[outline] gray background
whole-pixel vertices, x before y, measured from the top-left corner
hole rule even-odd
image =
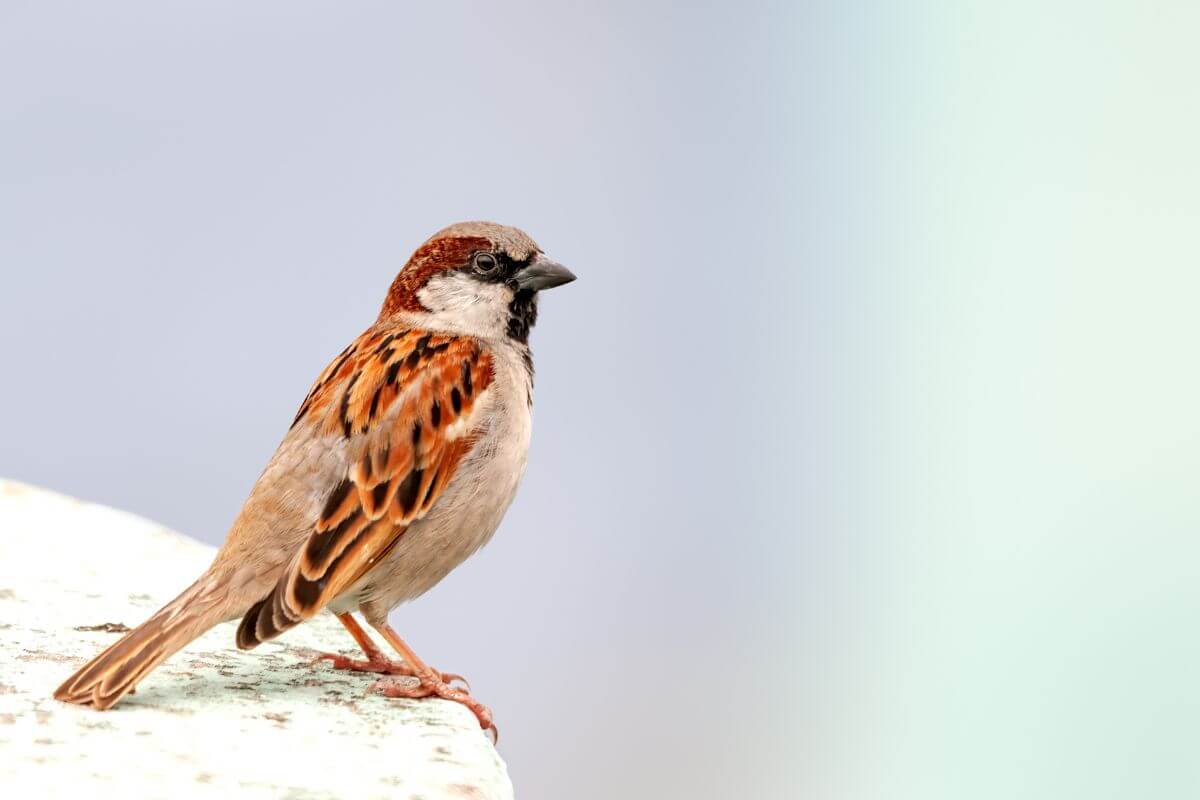
[[[387,284],[418,242],[453,219],[488,217],[524,227],[581,279],[547,295],[533,340],[539,374],[529,475],[496,540],[432,592],[395,615],[396,625],[433,664],[466,673],[501,721],[501,747],[522,798],[622,797],[985,800],[1199,796],[1200,619],[1200,369],[1200,191],[1199,3],[1062,0],[679,4],[114,3],[0,3],[0,473],[139,512],[208,541],[218,541],[319,369],[373,318]]]
[[[795,110],[775,70],[796,32],[788,14],[753,5],[683,11],[669,5],[266,3],[9,3],[0,4],[0,415],[0,474],[147,515],[208,542],[218,542],[320,368],[371,321],[395,272],[424,238],[450,221],[484,217],[523,227],[581,279],[545,297],[533,342],[537,369],[534,447],[521,493],[493,543],[425,598],[393,615],[401,632],[433,664],[465,673],[499,719],[504,754],[521,797],[728,796],[751,773],[762,791],[778,786],[791,750],[786,645],[793,634],[786,561],[763,558],[769,548],[785,554],[791,504],[770,499],[795,486],[782,457],[801,422],[791,409],[803,305],[786,202],[798,181],[785,157]]]

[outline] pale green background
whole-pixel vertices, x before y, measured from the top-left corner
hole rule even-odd
[[[522,798],[1192,798],[1200,795],[1197,615],[1200,278],[1200,7],[1193,3],[740,3],[734,4],[58,3],[0,2],[0,473],[140,512],[217,542],[319,368],[370,320],[391,277],[418,241],[452,219],[487,216],[526,227],[581,280],[548,296],[534,341],[539,371],[534,451],[523,490],[494,544],[395,621],[431,662],[466,673],[500,718],[503,752]]]

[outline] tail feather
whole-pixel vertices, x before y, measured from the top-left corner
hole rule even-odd
[[[272,597],[268,596],[253,605],[244,616],[239,626],[236,637],[237,646],[244,650],[252,649],[270,637],[265,635],[260,636],[257,630],[258,622],[266,604]]]
[[[222,619],[216,600],[219,595],[213,581],[201,579],[139,626],[102,652],[65,681],[55,692],[54,697],[61,701],[91,706],[99,710],[110,708],[135,687],[137,683],[162,662]]]
[[[245,614],[239,626],[237,634],[237,644],[240,649],[252,649],[265,641],[275,638],[285,631],[303,622],[308,617],[295,614],[288,609],[284,599],[288,576],[285,572],[278,585],[266,596],[250,608]]]

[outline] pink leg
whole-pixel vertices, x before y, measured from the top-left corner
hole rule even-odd
[[[360,660],[333,653],[320,653],[314,661],[329,661],[335,669],[415,677],[419,677],[417,670],[403,661],[389,659],[373,641],[367,633],[349,613],[336,615],[353,637],[365,655],[367,660]],[[465,685],[469,685],[462,676],[451,673],[439,673],[443,682],[461,681]]]
[[[414,685],[409,681],[390,681],[382,678],[371,687],[388,697],[420,698],[434,696],[461,703],[473,712],[484,730],[491,732],[498,742],[498,730],[494,724],[491,711],[472,697],[469,692],[450,686],[445,673],[438,672],[425,664],[386,622],[373,626],[398,652],[412,671],[408,677],[416,678],[418,683]]]

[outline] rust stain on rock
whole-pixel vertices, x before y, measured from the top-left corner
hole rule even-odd
[[[83,660],[76,657],[68,656],[34,648],[36,649],[24,649],[20,655],[16,656],[18,660],[29,662],[42,661],[48,661],[71,664],[80,662]]]
[[[126,633],[132,629],[122,623],[117,623],[107,622],[98,625],[78,626],[74,628],[75,631],[86,632]]]

